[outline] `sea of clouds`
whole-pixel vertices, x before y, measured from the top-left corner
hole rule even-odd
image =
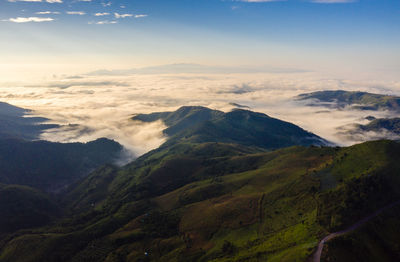
[[[166,125],[160,121],[146,124],[130,120],[134,114],[176,110],[179,106],[198,105],[224,111],[228,111],[239,105],[247,107],[251,110],[265,113],[270,116],[291,122],[328,140],[339,145],[350,145],[364,140],[368,140],[370,136],[354,139],[339,134],[341,128],[356,123],[367,123],[366,116],[385,117],[391,116],[390,112],[372,112],[347,109],[329,109],[325,107],[307,106],[306,102],[295,101],[294,97],[303,93],[324,90],[333,90],[366,91],[385,94],[400,94],[400,82],[392,81],[379,82],[347,80],[330,78],[314,72],[296,71],[254,72],[189,72],[180,73],[172,72],[154,72],[113,72],[107,71],[71,76],[58,76],[49,81],[0,83],[0,101],[33,110],[33,115],[45,117],[52,123],[60,124],[60,128],[49,130],[41,136],[46,140],[64,142],[85,142],[101,137],[113,139],[121,143],[131,152],[130,159],[141,155],[161,145],[166,139],[162,132]]]

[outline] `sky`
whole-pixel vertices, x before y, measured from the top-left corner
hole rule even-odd
[[[18,79],[30,76],[48,76],[53,74],[72,73],[102,69],[124,69],[176,63],[193,63],[207,65],[271,67],[321,71],[339,75],[351,75],[396,78],[400,68],[400,0],[288,0],[284,1],[262,0],[58,0],[0,0],[0,79]]]

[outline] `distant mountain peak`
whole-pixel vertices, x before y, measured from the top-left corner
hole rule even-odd
[[[166,144],[169,145],[180,141],[197,142],[216,142],[235,143],[250,146],[256,146],[268,149],[272,149],[296,145],[319,145],[328,144],[328,142],[314,134],[308,132],[293,124],[278,119],[272,118],[265,114],[251,111],[246,109],[238,108],[226,113],[199,106],[184,106],[173,112],[159,112],[148,114],[140,114],[133,117],[133,120],[137,120],[147,122],[161,120],[168,126],[163,132],[170,137]]]

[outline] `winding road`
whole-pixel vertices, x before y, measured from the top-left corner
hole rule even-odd
[[[324,244],[332,239],[343,235],[353,231],[379,215],[386,210],[400,204],[400,200],[396,202],[391,204],[380,209],[374,213],[367,217],[359,221],[353,225],[348,228],[344,230],[333,233],[330,234],[325,237],[319,242],[318,247],[312,258],[312,262],[320,262],[321,255],[323,250]]]

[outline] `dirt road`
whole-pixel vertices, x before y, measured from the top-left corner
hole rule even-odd
[[[312,262],[320,262],[321,255],[323,250],[324,244],[332,239],[343,235],[353,231],[379,215],[384,211],[393,207],[400,204],[400,200],[396,202],[391,204],[380,209],[374,213],[367,217],[359,221],[350,227],[344,230],[330,234],[325,237],[319,242],[318,247],[316,251],[313,256]]]

